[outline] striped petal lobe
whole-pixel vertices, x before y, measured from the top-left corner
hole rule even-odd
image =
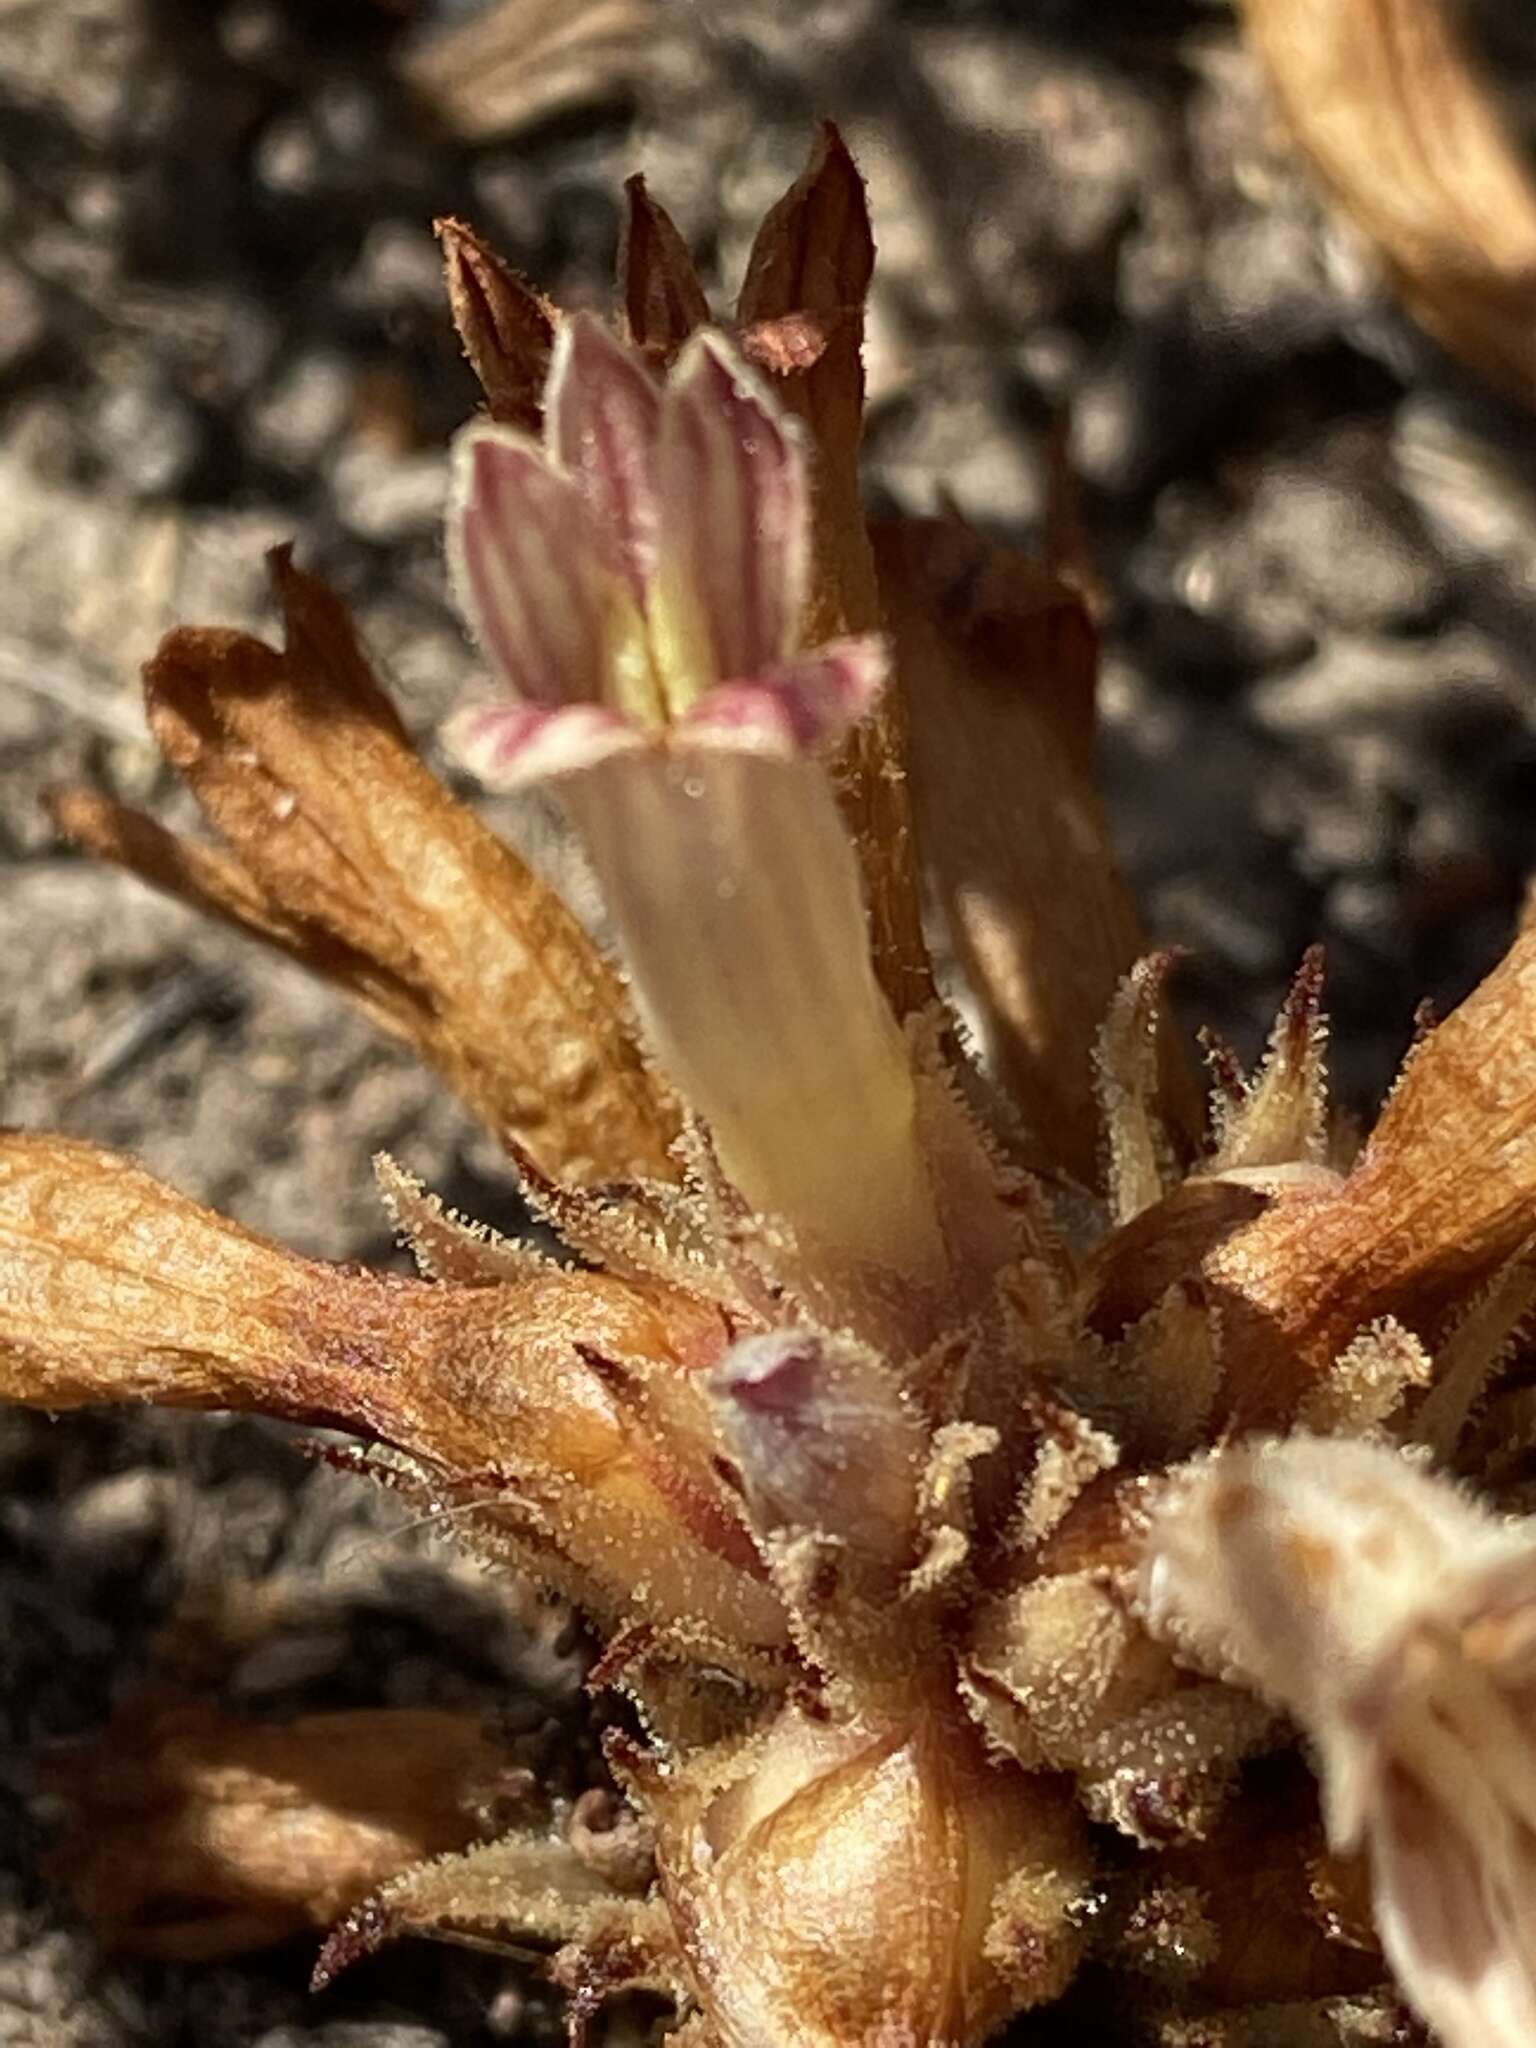
[[[657,462],[661,515],[662,605],[697,610],[688,627],[698,634],[708,669],[702,681],[751,677],[784,661],[796,646],[807,581],[809,500],[805,462],[799,441],[747,368],[720,336],[706,332],[695,337],[684,350],[664,396]]]
[[[877,701],[888,674],[888,650],[882,636],[872,634],[845,638],[748,680],[728,682],[710,689],[676,723],[677,738],[698,744],[791,758],[834,745]]]
[[[646,748],[646,740],[624,715],[599,704],[568,704],[552,708],[518,702],[473,707],[459,714],[445,729],[444,742],[452,757],[488,789],[507,791],[581,772],[616,755]]]
[[[595,317],[577,314],[564,323],[557,338],[546,396],[546,435],[551,458],[577,482],[614,564],[639,604],[655,568],[659,511],[652,469],[662,406],[661,391],[636,354],[622,346]]]
[[[542,704],[573,703],[598,697],[601,688],[607,574],[586,499],[576,481],[554,466],[537,443],[514,431],[479,422],[462,432],[456,444],[454,493],[449,525],[450,565],[459,601],[502,681],[519,699]]]

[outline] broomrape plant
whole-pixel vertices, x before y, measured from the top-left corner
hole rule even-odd
[[[458,441],[448,559],[489,674],[456,742],[488,784],[553,783],[601,885],[622,973],[549,890],[417,760],[334,595],[277,554],[283,647],[209,629],[173,632],[145,671],[149,721],[225,844],[196,846],[89,792],[58,803],[75,840],[304,960],[423,1053],[507,1144],[528,1199],[580,1261],[563,1264],[456,1218],[388,1159],[379,1181],[420,1279],[300,1260],[194,1206],[121,1157],[42,1134],[0,1138],[0,1388],[48,1410],[108,1399],[247,1409],[350,1433],[362,1468],[454,1514],[461,1540],[578,1603],[604,1644],[588,1683],[630,1703],[607,1756],[627,1805],[432,1857],[448,1737],[410,1715],[369,1725],[395,1759],[387,1828],[338,1797],[327,1868],[276,1869],[258,1817],[283,1774],[282,1731],[255,1734],[216,1836],[186,1823],[212,1797],[206,1720],[146,1738],[203,1885],[238,1884],[335,1916],[316,1978],[399,1933],[546,1946],[579,2032],[616,1988],[663,1990],[695,2048],[963,2048],[1024,2011],[1167,2046],[1403,2040],[1409,2004],[1457,2048],[1536,2038],[1536,1539],[1523,1524],[1533,1423],[1523,1324],[1536,1296],[1536,932],[1418,1044],[1373,1132],[1352,1146],[1327,1110],[1320,959],[1307,956],[1254,1074],[1214,1046],[1208,1108],[1160,1020],[1167,957],[1145,951],[1094,790],[1094,628],[1074,580],[947,520],[867,527],[857,497],[862,308],[873,255],[858,174],[832,131],[760,232],[734,322],[717,329],[673,224],[634,182],[616,326],[555,313],[457,222],[441,226],[455,319],[490,406]],[[986,1038],[978,1065],[935,995],[918,910],[920,861]],[[311,1751],[356,1778],[373,1751],[327,1724]]]

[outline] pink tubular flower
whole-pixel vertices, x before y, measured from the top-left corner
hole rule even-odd
[[[1229,1449],[1190,1467],[1152,1521],[1142,1590],[1149,1627],[1210,1669],[1247,1683],[1292,1711],[1317,1745],[1330,1838],[1338,1850],[1369,1848],[1378,1933],[1403,1990],[1449,2048],[1523,2048],[1536,2039],[1536,1548],[1530,1528],[1504,1523],[1385,1444],[1303,1437]]]
[[[806,460],[795,430],[722,335],[702,331],[687,345],[665,387],[596,320],[577,314],[559,330],[546,392],[544,440],[483,422],[460,435],[450,555],[460,600],[513,702],[480,709],[461,721],[458,739],[468,762],[488,785],[501,787],[578,770],[619,753],[663,744],[675,755],[710,746],[793,758],[838,735],[870,706],[885,681],[887,658],[881,635],[853,636],[803,654],[798,643],[808,574],[810,514]]]
[[[545,440],[481,422],[460,436],[449,548],[460,597],[506,698],[459,721],[459,748],[492,786],[553,777],[585,844],[628,965],[646,1033],[671,1081],[709,1127],[723,1169],[757,1215],[791,1226],[803,1295],[864,1336],[921,1348],[935,1332],[928,1312],[952,1289],[953,1272],[923,1134],[924,1102],[907,1044],[873,975],[857,863],[817,752],[871,705],[887,674],[883,636],[849,637],[807,652],[799,644],[809,566],[810,508],[806,457],[797,431],[720,334],[700,332],[685,346],[665,387],[592,318],[574,317],[558,333],[545,398]]]

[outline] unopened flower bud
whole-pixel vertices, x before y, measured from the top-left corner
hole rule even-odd
[[[919,1474],[928,1439],[924,1424],[890,1372],[873,1353],[858,1344],[802,1331],[782,1331],[743,1339],[730,1349],[712,1375],[712,1386],[754,1519],[765,1535],[779,1529],[814,1531],[840,1540],[854,1557],[903,1566],[912,1547]]]

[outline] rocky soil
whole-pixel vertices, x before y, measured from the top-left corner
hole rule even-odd
[[[0,1118],[128,1147],[185,1190],[310,1252],[393,1257],[366,1168],[380,1145],[477,1214],[513,1213],[500,1160],[427,1076],[326,992],[58,845],[39,796],[81,778],[182,815],[137,712],[134,666],[172,620],[262,621],[261,550],[285,536],[348,591],[415,727],[429,735],[470,671],[442,586],[443,438],[474,401],[440,306],[430,216],[461,211],[565,299],[599,304],[616,243],[620,179],[641,166],[729,293],[759,213],[797,170],[816,114],[837,115],[869,174],[881,254],[870,342],[869,486],[881,503],[921,511],[948,494],[976,521],[1025,539],[1040,527],[1046,433],[1063,407],[1112,609],[1105,672],[1105,769],[1122,849],[1156,938],[1189,946],[1188,1006],[1252,1050],[1305,943],[1327,942],[1339,1087],[1363,1109],[1386,1087],[1421,999],[1454,1003],[1501,950],[1536,851],[1536,433],[1418,338],[1287,160],[1226,9],[1192,0],[834,0],[808,11],[743,0],[661,0],[639,45],[595,34],[586,76],[509,60],[513,102],[444,91],[422,44],[472,10],[305,0],[0,0]],[[0,2048],[425,2048],[544,2039],[553,2023],[532,1974],[511,1962],[418,1947],[364,1966],[321,2001],[307,1997],[304,1943],[231,1965],[157,1966],[106,1956],[39,1874],[51,1826],[34,1763],[139,1687],[174,1676],[190,1613],[201,1615],[205,1680],[248,1711],[431,1701],[510,1712],[538,1760],[580,1776],[589,1753],[574,1690],[579,1647],[562,1619],[488,1585],[360,1487],[256,1424],[148,1417],[0,1418]],[[1536,115],[1536,50],[1517,3],[1481,11],[1517,119]],[[287,1619],[253,1648],[208,1616],[273,1581]]]

